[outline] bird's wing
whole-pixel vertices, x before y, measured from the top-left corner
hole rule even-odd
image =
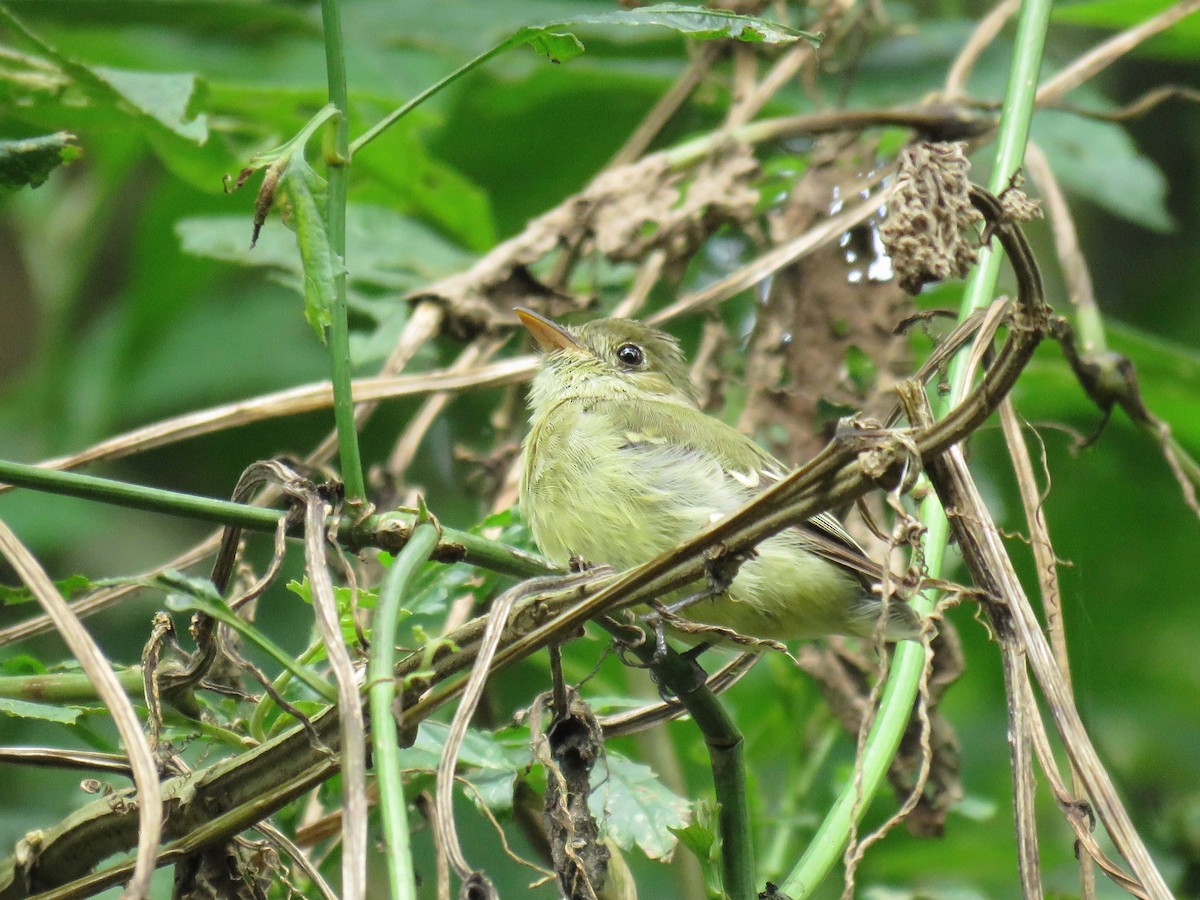
[[[693,407],[673,403],[600,401],[605,416],[621,430],[629,446],[671,447],[714,460],[730,482],[736,482],[742,495],[747,500],[785,477],[787,468],[750,438],[733,428]],[[882,571],[832,514],[822,513],[796,527],[808,549],[862,576],[865,581],[878,580]]]

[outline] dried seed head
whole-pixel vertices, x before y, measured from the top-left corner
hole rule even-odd
[[[879,232],[890,256],[901,287],[910,293],[917,293],[925,283],[964,276],[977,259],[977,244],[971,227],[982,219],[969,200],[969,163],[961,143],[917,143],[902,151],[899,158],[899,169],[888,203],[888,215]]]
[[[1022,223],[1042,219],[1043,213],[1039,200],[1031,198],[1019,188],[1020,181],[1014,180],[1014,184],[1002,192],[999,196],[1005,220],[1014,223]]]

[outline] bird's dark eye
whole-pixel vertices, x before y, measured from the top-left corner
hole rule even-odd
[[[630,367],[640,367],[644,362],[644,352],[637,344],[627,343],[620,346],[616,352],[617,359],[623,364]]]

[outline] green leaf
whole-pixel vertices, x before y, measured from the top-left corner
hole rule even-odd
[[[359,589],[357,600],[349,587],[334,585],[334,597],[340,614],[344,616],[349,615],[356,604],[359,609],[373,609],[376,605],[378,598],[376,593],[363,589]],[[306,578],[302,581],[291,580],[286,584],[287,589],[311,605],[312,601],[310,582]]]
[[[462,256],[459,245],[479,254],[489,250],[498,242],[489,197],[483,189],[430,151],[429,143],[442,117],[418,109],[374,141],[372,152],[356,155],[353,161],[352,200],[348,224],[348,262],[352,271],[359,267],[361,254],[374,249],[371,240],[360,247],[354,236],[354,207],[373,210],[406,223],[407,228],[425,236],[423,244],[431,238],[445,249]],[[407,250],[400,245],[391,249],[393,259]],[[418,263],[423,256],[412,254],[404,257]],[[436,233],[420,222],[437,229]]]
[[[720,844],[717,821],[718,806],[714,800],[704,799],[692,805],[692,821],[684,827],[670,829],[683,846],[698,859],[704,879],[708,895],[714,897],[723,895],[720,870]]]
[[[815,46],[820,42],[820,35],[794,30],[766,20],[724,11],[667,3],[649,7],[580,17],[523,27],[503,41],[480,54],[421,92],[410,101],[386,116],[351,144],[352,155],[426,101],[469,72],[490,59],[518,46],[528,44],[537,52],[558,63],[584,52],[584,44],[567,29],[582,25],[662,26],[701,39],[732,38],[744,41],[783,44],[806,38]]]
[[[285,225],[294,232],[302,266],[305,317],[321,340],[325,340],[325,330],[332,324],[332,311],[335,300],[335,268],[342,267],[330,245],[324,217],[325,182],[309,167],[301,152],[292,156],[281,177],[276,197]]]
[[[82,151],[76,143],[76,135],[63,131],[53,134],[19,140],[0,141],[0,191],[22,187],[27,185],[35,188],[43,184],[54,169],[79,157]]]
[[[41,675],[49,671],[42,661],[29,654],[20,654],[0,661],[0,675],[7,677],[14,676]]]
[[[208,137],[207,121],[203,113],[188,120],[189,105],[197,89],[197,78],[191,74],[138,72],[100,66],[91,66],[57,50],[32,31],[4,7],[0,6],[0,21],[46,58],[38,63],[44,73],[56,68],[71,79],[90,101],[130,109],[174,135],[197,145],[205,143]]]
[[[609,834],[624,850],[636,845],[651,859],[668,859],[677,844],[672,830],[685,827],[688,820],[689,802],[668,790],[649,767],[611,753],[606,756],[605,765],[597,766],[594,775],[598,781],[589,803],[593,815],[606,822]]]
[[[138,111],[158,122],[174,133],[198,145],[203,144],[208,138],[207,117],[202,113],[188,120],[189,105],[198,86],[195,75],[175,73],[148,73],[94,66],[90,70],[97,78]]]
[[[90,579],[82,575],[74,575],[54,582],[63,597],[68,599],[91,589],[96,585]],[[25,586],[14,586],[0,585],[0,606],[22,604],[36,601],[35,595]]]
[[[530,753],[528,748],[503,739],[494,734],[470,728],[464,738],[459,754],[459,767],[467,767],[512,775],[530,763]],[[446,723],[427,721],[421,724],[414,743],[400,752],[401,764],[408,769],[434,770],[437,766],[449,729]]]
[[[378,595],[368,590],[360,588],[355,596],[353,591],[347,586],[335,586],[333,590],[338,611],[340,631],[344,642],[349,645],[357,643],[359,639],[359,629],[355,614],[355,608],[362,610],[374,609],[378,601]],[[312,601],[310,583],[306,578],[302,581],[291,581],[285,586],[311,606]],[[406,609],[401,609],[398,620],[403,622],[413,615]],[[369,637],[370,630],[366,632]]]
[[[83,712],[82,710],[9,698],[0,698],[0,712],[13,717],[37,719],[65,724],[73,724]]]
[[[513,807],[513,795],[515,772],[505,771],[481,771],[470,774],[468,780],[477,793],[477,800],[493,812],[502,813],[511,811]]]
[[[1126,131],[1118,125],[1086,118],[1064,111],[1046,110],[1037,112],[1032,125],[1033,139],[1044,149],[1058,177],[1066,188],[1095,202],[1116,215],[1158,232],[1172,231],[1175,225],[1165,206],[1166,180],[1156,165],[1139,151]]]
[[[351,204],[347,212],[347,244],[348,276],[352,285],[363,290],[392,293],[406,292],[465,268],[474,258],[414,219],[379,206]],[[298,276],[303,275],[303,263],[296,253],[296,241],[268,220],[254,248],[250,249],[251,222],[248,216],[222,215],[185,218],[176,223],[175,231],[184,252],[246,266],[274,269]]]
[[[764,19],[718,10],[672,3],[666,3],[647,7],[574,17],[568,20],[550,22],[521,29],[485,56],[522,44],[527,44],[540,54],[556,62],[566,61],[584,52],[585,46],[573,33],[563,30],[583,25],[655,26],[668,28],[697,39],[730,38],[747,42],[782,44],[805,38],[815,45],[821,40],[819,35],[792,29]]]
[[[548,58],[553,62],[560,63],[568,60],[583,53],[585,49],[584,45],[574,34],[535,30],[529,36],[526,41],[536,52]]]

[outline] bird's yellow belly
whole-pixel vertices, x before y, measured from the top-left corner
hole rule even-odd
[[[713,502],[705,503],[684,485],[675,485],[676,491],[666,490],[655,472],[628,466],[617,477],[564,479],[562,471],[546,470],[527,478],[522,490],[522,505],[538,546],[553,561],[564,566],[573,556],[593,564],[607,564],[621,570],[643,564],[699,533],[724,513]],[[778,640],[790,640],[845,630],[846,612],[860,601],[862,590],[856,579],[798,547],[797,541],[785,534],[768,539],[741,565],[728,592],[690,604],[681,614],[692,621],[726,627],[745,635]],[[661,599],[668,604],[701,592],[707,586],[702,580]],[[571,472],[586,471],[576,458]],[[615,456],[609,454],[604,464],[609,465]]]
[[[539,452],[527,454],[521,489],[521,506],[542,552],[561,566],[575,556],[591,564],[607,564],[621,570],[640,565],[681,544],[742,504],[751,495],[748,487],[728,476],[714,459],[671,446],[637,441],[608,429],[584,408],[571,410],[569,428],[560,420],[549,430],[535,425],[528,440]],[[871,603],[855,575],[805,549],[799,531],[788,530],[765,541],[742,564],[727,591],[695,602],[681,613],[690,620],[729,628],[748,636],[787,640],[837,632],[870,634],[871,624],[859,615]],[[702,591],[707,584],[703,580],[661,599],[669,604]]]

